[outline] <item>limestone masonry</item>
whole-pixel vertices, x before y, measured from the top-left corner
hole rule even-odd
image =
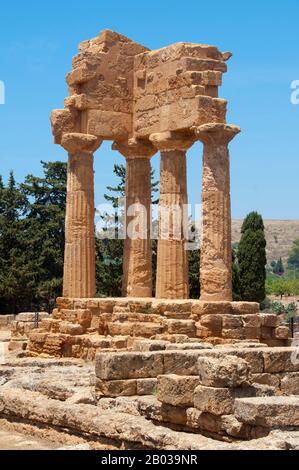
[[[230,53],[221,53],[216,47],[189,43],[178,43],[154,52],[112,31],[104,31],[96,38],[82,43],[67,79],[70,95],[65,101],[65,109],[53,111],[51,120],[55,142],[65,148],[69,156],[68,169],[65,256],[63,293],[52,315],[23,314],[3,321],[3,329],[13,320],[9,346],[4,335],[9,351],[0,367],[0,423],[8,430],[21,425],[24,432],[66,443],[109,449],[280,449],[299,449],[299,345],[291,342],[288,326],[282,325],[277,315],[260,313],[259,304],[251,302],[232,302],[232,269],[229,143],[240,131],[239,127],[226,124],[226,101],[217,97]],[[123,298],[96,298],[93,155],[104,139],[112,141],[113,149],[120,152],[126,160],[126,229],[131,226],[135,216],[130,208],[136,207],[139,215],[137,235],[130,236],[128,229],[124,245]],[[200,274],[201,299],[189,300],[188,261],[185,227],[187,215],[185,209],[188,199],[186,174],[188,149],[199,139],[203,144],[203,172],[202,189],[203,227]],[[156,287],[153,299],[151,236],[151,159],[158,151],[161,164]]]
[[[218,98],[218,88],[222,82],[222,74],[227,71],[226,61],[230,58],[231,53],[221,53],[216,47],[189,43],[178,43],[153,52],[125,37],[111,31],[103,31],[98,37],[80,44],[80,52],[73,60],[73,70],[67,77],[70,95],[65,101],[65,109],[52,112],[52,128],[56,143],[62,145],[69,153],[64,290],[64,296],[74,298],[91,298],[95,296],[95,280],[93,154],[103,140],[111,140],[114,148],[125,157],[127,164],[126,207],[141,205],[147,211],[143,221],[144,236],[127,237],[125,242],[123,288],[123,296],[152,298],[152,280],[150,230],[151,215],[150,208],[151,196],[150,159],[158,150],[161,154],[160,205],[156,297],[168,299],[187,299],[189,294],[188,277],[188,265],[184,227],[187,217],[184,208],[188,201],[186,174],[186,152],[198,139],[204,143],[203,214],[203,239],[201,269],[202,300],[232,300],[231,273],[231,227],[229,162],[228,143],[241,129],[226,124],[226,101]],[[131,218],[128,214],[125,225],[130,226]],[[167,230],[163,230],[163,225],[167,219]]]

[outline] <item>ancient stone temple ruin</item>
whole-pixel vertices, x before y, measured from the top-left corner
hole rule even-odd
[[[66,248],[64,272],[64,298],[95,298],[95,267],[93,153],[105,139],[112,141],[114,149],[120,152],[126,160],[127,170],[126,196],[127,210],[134,204],[141,204],[146,208],[145,237],[127,237],[125,242],[123,292],[125,297],[153,297],[150,230],[151,220],[151,191],[150,158],[159,151],[161,155],[160,200],[160,215],[168,208],[168,219],[175,218],[174,210],[187,204],[186,153],[196,140],[204,142],[203,208],[204,221],[201,274],[202,300],[231,301],[231,223],[228,143],[239,131],[238,127],[226,125],[226,101],[218,98],[218,90],[230,53],[223,54],[215,47],[185,43],[180,43],[152,52],[116,33],[105,31],[98,37],[81,45],[79,55],[73,59],[73,71],[66,77],[71,96],[65,100],[65,109],[52,112],[52,123],[55,142],[63,146],[69,154],[67,211],[66,222]],[[163,299],[187,299],[189,294],[187,260],[183,227],[184,217],[182,217],[178,237],[173,226],[164,237],[162,217],[160,221],[160,236],[158,247],[156,297]],[[132,221],[128,213],[127,226]]]
[[[98,349],[128,348],[134,338],[169,339],[174,342],[182,335],[189,339],[209,339],[215,342],[227,342],[243,340],[262,340],[272,344],[284,344],[288,338],[288,330],[263,324],[257,303],[232,302],[231,204],[230,197],[229,142],[241,131],[238,127],[226,124],[226,101],[217,97],[230,53],[221,53],[216,47],[189,43],[178,43],[153,52],[115,32],[105,31],[96,38],[80,44],[80,52],[73,60],[73,70],[67,76],[70,95],[65,101],[65,109],[53,111],[51,119],[55,143],[63,146],[69,154],[68,169],[66,232],[63,297],[57,300],[58,309],[53,312],[53,319],[43,322],[41,330],[31,335],[30,352],[92,358]],[[142,214],[139,224],[143,229],[133,236],[126,235],[124,246],[123,279],[123,299],[96,298],[93,153],[98,149],[104,139],[113,141],[113,148],[126,158],[126,229],[130,226],[135,214],[131,208]],[[186,247],[186,205],[188,201],[186,173],[186,152],[197,140],[203,143],[203,170],[202,187],[203,227],[200,274],[201,296],[200,300],[189,300],[188,265],[188,253]],[[151,157],[159,151],[161,165],[160,182],[159,227],[155,297],[153,299],[151,233]]]
[[[285,431],[299,427],[299,365],[297,347],[291,347],[288,330],[275,314],[260,313],[258,303],[232,301],[231,207],[230,194],[229,143],[241,130],[226,123],[226,101],[217,97],[230,53],[222,53],[214,46],[180,43],[152,51],[114,32],[104,31],[96,38],[82,43],[67,79],[70,95],[65,101],[65,109],[53,111],[51,120],[55,142],[68,151],[67,213],[63,297],[59,299],[51,317],[42,319],[39,328],[30,331],[27,353],[31,358],[80,361],[80,381],[71,366],[64,365],[62,373],[49,361],[46,367],[51,381],[67,380],[65,393],[41,382],[27,400],[18,389],[14,391],[12,404],[0,392],[0,404],[6,402],[5,415],[33,413],[36,420],[44,425],[51,423],[82,433],[146,448],[175,448],[179,449],[226,448],[240,440],[249,440],[257,448],[280,448],[288,446]],[[113,148],[126,159],[126,229],[135,217],[132,207],[141,215],[138,236],[126,236],[124,245],[123,298],[96,298],[95,275],[95,216],[93,155],[104,140],[111,140]],[[203,227],[200,274],[201,299],[189,300],[187,241],[184,228],[186,216],[184,208],[188,200],[186,173],[186,153],[197,140],[203,142],[203,170],[202,187]],[[155,299],[153,295],[151,239],[151,158],[160,151],[160,181],[159,226]],[[76,379],[93,393],[86,398],[70,392]],[[35,404],[34,394],[47,394],[48,415]],[[13,332],[17,338],[21,325],[15,324]],[[272,429],[278,429],[280,434],[271,435]]]

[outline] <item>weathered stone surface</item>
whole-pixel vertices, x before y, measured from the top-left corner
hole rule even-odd
[[[215,449],[215,441],[200,435],[191,435],[187,433],[180,433],[152,423],[143,417],[108,410],[99,414],[97,407],[90,405],[72,405],[45,398],[38,393],[30,392],[25,396],[21,390],[12,390],[6,391],[0,390],[0,411],[2,415],[14,418],[25,419],[38,423],[66,428],[79,434],[83,433],[108,439],[114,439],[124,442],[134,442],[139,443],[148,448],[169,450],[173,449],[182,450]],[[217,448],[222,449],[231,448],[227,443],[218,443]]]
[[[147,379],[137,379],[137,395],[139,396],[148,395],[152,395],[156,393],[157,387],[157,379],[154,379],[151,378]]]
[[[128,396],[132,396],[137,395],[137,382],[135,379],[125,380],[106,380],[96,379],[96,391],[97,397],[102,397],[100,396],[109,397]]]
[[[166,348],[164,349],[169,350],[174,350],[172,351],[179,350],[198,350],[213,349],[213,345],[211,343],[201,342],[192,342],[188,343],[173,343],[167,344]]]
[[[278,316],[275,314],[260,314],[261,319],[262,323],[262,326],[275,328],[276,327],[278,326],[279,320]]]
[[[269,397],[247,398],[237,399],[235,403],[235,416],[241,421],[250,424],[269,428],[278,427],[299,426],[299,397],[279,397]]]
[[[200,385],[195,389],[194,396],[194,407],[200,410],[200,411],[210,413],[216,416],[233,414],[234,404],[236,397],[246,397],[254,395],[254,390],[251,388],[220,388],[208,387]]]
[[[172,374],[173,375],[163,375],[158,377],[157,390],[157,396],[158,400],[164,403],[174,406],[184,407],[193,406],[194,402],[194,391],[199,383],[198,377],[194,376],[180,376]]]
[[[94,223],[94,186],[93,157],[92,153],[88,153],[78,150],[77,152],[69,153],[67,191],[66,226],[66,236],[64,270],[64,286],[63,293],[64,297],[80,297],[84,298],[95,297],[95,246]]]
[[[187,196],[186,153],[185,149],[194,142],[194,138],[190,140],[188,137],[178,140],[176,136],[170,133],[159,135],[151,135],[150,140],[161,152],[160,185],[159,212],[159,232],[158,241],[157,264],[156,294],[157,298],[178,299],[186,299],[189,295],[188,270],[188,263],[187,252],[185,249],[186,240],[184,234],[184,229],[187,215],[185,211],[188,200]]]
[[[226,355],[220,358],[200,357],[198,360],[198,369],[200,384],[211,387],[235,387],[246,386],[249,384],[250,374],[250,368],[248,364],[244,359],[233,356],[228,356]]]
[[[280,326],[276,328],[275,331],[274,336],[275,334],[275,338],[279,339],[286,340],[290,337],[290,332],[288,327],[286,326]]]
[[[168,319],[166,324],[167,330],[169,334],[184,334],[191,338],[196,336],[196,332],[195,321],[191,320],[182,320]]]
[[[262,373],[258,374],[253,374],[252,379],[253,383],[256,384],[266,385],[277,388],[278,389],[280,385],[280,379],[275,374],[265,373]]]
[[[192,315],[196,317],[195,318],[199,319],[200,317],[204,315],[219,314],[223,314],[227,315],[232,313],[233,303],[231,302],[224,302],[216,301],[210,302],[198,301],[192,303]]]
[[[116,380],[142,378],[155,378],[159,375],[163,374],[164,370],[163,365],[163,358],[162,353],[157,352],[145,353],[134,352],[128,353],[97,353],[95,371],[97,377],[103,380]]]
[[[196,350],[197,351],[166,351],[163,353],[164,367],[164,374],[190,375],[198,375],[198,367],[197,363],[198,355],[200,351]]]
[[[126,182],[125,193],[126,215],[126,236],[124,244],[123,279],[123,284],[122,288],[124,297],[152,297],[152,266],[151,229],[151,168],[150,159],[156,152],[153,146],[139,143],[132,139],[126,144],[114,144],[113,148],[120,151],[126,159]]]
[[[213,123],[201,126],[197,130],[197,135],[204,145],[203,179],[202,186],[203,221],[203,230],[201,252],[201,267],[200,271],[201,283],[201,300],[225,300],[232,301],[231,228],[230,178],[229,171],[229,159],[228,144],[240,131],[239,127]]]
[[[198,351],[198,357],[204,356],[213,358],[215,357],[219,358],[225,355],[232,355],[245,360],[249,365],[251,369],[251,374],[260,373],[264,372],[264,353],[268,351],[268,348],[244,348],[228,346],[227,345],[220,348],[216,348],[211,351]]]
[[[134,340],[133,345],[133,350],[142,352],[159,351],[165,350],[167,346],[171,346],[173,345],[169,345],[169,342],[160,340]]]
[[[263,351],[264,364],[264,368],[265,372],[270,373],[291,372],[295,372],[299,371],[299,367],[298,354],[299,348],[270,348],[267,350]]]
[[[299,372],[291,373],[282,374],[281,381],[280,379],[280,384],[281,392],[286,395],[299,395]]]

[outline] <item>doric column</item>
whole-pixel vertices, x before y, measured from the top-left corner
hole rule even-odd
[[[126,178],[125,201],[126,214],[125,215],[125,224],[126,236],[124,242],[123,275],[123,297],[152,297],[153,293],[152,282],[152,257],[151,234],[151,166],[150,159],[156,153],[156,149],[149,143],[145,143],[131,139],[127,142],[115,143],[112,148],[119,151],[126,159]]]
[[[96,292],[95,269],[95,231],[94,218],[95,214],[94,203],[94,183],[93,160],[93,152],[101,145],[101,141],[96,136],[85,134],[73,133],[63,135],[61,145],[69,152],[68,166],[67,189],[66,221],[65,230],[65,252],[64,269],[63,292],[63,297],[80,298],[91,298],[95,296]]]
[[[196,136],[204,143],[202,189],[202,205],[203,229],[201,247],[201,265],[200,269],[201,291],[201,299],[215,301],[232,301],[232,265],[231,232],[231,210],[230,187],[230,166],[228,144],[240,131],[240,127],[223,124],[207,124],[197,128]]]
[[[187,191],[186,162],[186,151],[194,142],[194,137],[176,132],[166,132],[164,133],[154,134],[149,137],[152,142],[161,153],[160,188],[159,217],[159,228],[157,262],[156,297],[168,299],[184,299],[189,297],[188,260],[188,253],[186,249],[186,235],[185,231],[188,221],[187,206],[188,202]]]

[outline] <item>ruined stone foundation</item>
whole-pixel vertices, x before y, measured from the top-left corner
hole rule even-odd
[[[58,308],[54,310],[52,317],[43,319],[39,328],[31,332],[28,350],[31,355],[44,355],[58,357],[69,357],[93,360],[97,352],[104,351],[124,351],[132,349],[139,339],[148,339],[154,343],[158,341],[167,344],[197,343],[208,342],[213,345],[222,344],[230,344],[242,342],[257,342],[272,346],[282,346],[288,344],[288,328],[280,325],[277,315],[263,314],[259,313],[259,305],[255,303],[237,302],[207,302],[196,300],[168,300],[146,299],[75,299],[59,298],[57,302]]]

